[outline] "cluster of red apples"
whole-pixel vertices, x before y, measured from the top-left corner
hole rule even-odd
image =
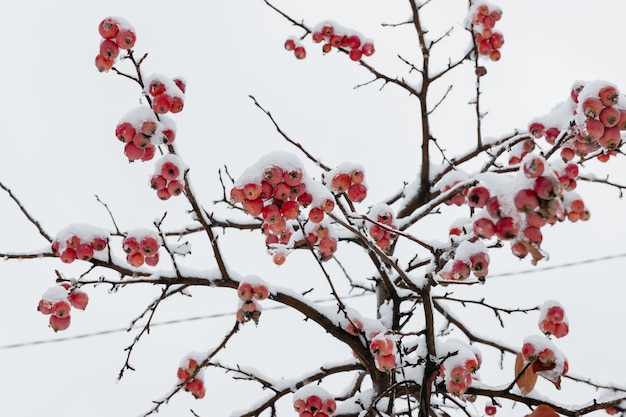
[[[108,72],[113,66],[121,50],[129,50],[134,46],[136,39],[136,35],[134,29],[125,19],[118,17],[107,17],[101,21],[98,27],[99,32],[103,39],[100,44],[100,50],[95,59],[95,65],[100,72]]]
[[[320,387],[316,386],[310,387],[308,386],[295,393],[293,405],[294,409],[300,417],[330,417],[336,412],[336,402],[333,397]]]
[[[540,331],[547,335],[553,335],[558,338],[566,336],[569,332],[569,323],[562,306],[555,301],[548,301],[541,306],[540,311],[540,315],[538,323]]]
[[[390,372],[396,365],[396,349],[394,339],[390,336],[383,333],[377,333],[372,339],[369,346],[370,351],[374,356],[376,368],[382,372]]]
[[[186,90],[186,83],[184,79],[179,77],[173,79],[159,74],[154,74],[146,78],[144,92],[151,97],[152,108],[156,114],[165,114],[169,112],[173,113],[177,113],[183,110],[185,97],[184,94]]]
[[[158,197],[162,200],[166,200],[173,196],[177,196],[183,193],[185,183],[184,178],[184,170],[182,160],[174,154],[169,154],[162,157],[155,166],[155,172],[150,181],[151,188],[155,190]]]
[[[395,231],[398,227],[395,221],[393,211],[387,204],[380,204],[373,207],[370,211],[369,215],[371,219],[375,221],[365,226],[369,236],[382,251],[386,253],[390,252],[391,246],[398,236],[398,235]]]
[[[330,185],[331,190],[336,193],[345,193],[350,201],[358,203],[364,200],[367,195],[367,187],[364,182],[365,176],[364,171],[359,168],[355,168],[345,171],[341,170],[337,170],[333,173]]]
[[[571,161],[577,156],[585,158],[592,154],[601,162],[606,162],[611,156],[616,155],[616,150],[621,142],[621,131],[626,131],[626,110],[620,106],[619,99],[620,93],[616,86],[603,81],[588,82],[578,82],[573,85],[569,98],[554,109],[553,113],[536,119],[529,124],[529,132],[535,138],[544,138],[548,144],[554,145],[557,138],[562,137],[561,132],[565,131],[573,135],[561,147],[560,156],[567,161]],[[558,112],[562,112],[566,118],[566,124],[558,116]],[[568,123],[573,116],[573,124]]]
[[[569,369],[568,361],[560,350],[552,343],[544,337],[538,336],[529,336],[524,339],[521,353],[525,363],[531,363],[532,371],[536,374],[545,378],[554,383],[559,389],[561,377],[567,373]]]
[[[203,376],[201,372],[197,372],[198,368],[198,358],[186,357],[182,362],[177,371],[177,376],[180,383],[185,383],[184,390],[191,393],[196,399],[202,399],[206,393]],[[195,373],[194,377],[189,377]]]
[[[243,210],[251,216],[262,216],[263,222],[262,230],[266,237],[266,246],[273,247],[279,245],[288,246],[294,230],[288,221],[297,219],[300,215],[300,209],[312,206],[309,211],[308,216],[309,221],[316,224],[322,222],[326,213],[330,213],[334,208],[335,204],[331,195],[321,199],[315,199],[308,189],[302,168],[297,166],[283,167],[276,165],[271,165],[263,168],[253,175],[254,179],[235,186],[231,190],[230,195],[233,202],[242,204]],[[330,258],[337,249],[336,240],[330,236],[326,236],[315,243],[323,259]],[[287,252],[283,250],[274,250],[273,255],[273,260],[278,266],[285,262]]]
[[[337,24],[330,22],[323,22],[315,27],[312,31],[311,35],[314,43],[323,43],[322,49],[324,53],[329,53],[333,48],[340,49],[344,49],[348,54],[350,59],[354,61],[359,61],[364,56],[371,56],[375,51],[373,43],[351,30],[339,27]],[[292,37],[286,40],[285,45],[285,50],[292,51],[297,59],[304,59],[306,56],[306,50],[302,44],[296,39]]]
[[[157,118],[154,112],[145,107],[138,107],[125,115],[116,126],[115,133],[116,137],[124,144],[124,152],[130,162],[138,160],[145,161],[151,160],[155,154],[156,146],[163,144],[170,144],[174,142],[176,133],[176,127],[174,122],[170,119],[163,116]]]
[[[533,141],[527,141],[520,145],[526,149],[519,157],[512,157],[509,162],[521,165],[516,178],[510,181],[516,187],[504,190],[497,188],[493,194],[487,181],[478,183],[470,188],[463,188],[450,197],[449,202],[459,205],[466,204],[475,211],[472,220],[472,233],[478,238],[488,240],[494,237],[502,241],[510,241],[512,254],[523,259],[530,253],[534,260],[542,257],[540,247],[543,240],[541,228],[567,219],[571,221],[588,220],[591,215],[580,196],[573,191],[576,187],[576,179],[579,174],[578,166],[573,163],[565,163],[559,160],[551,163],[540,155],[533,153],[534,145]],[[464,236],[468,232],[463,226],[450,228],[450,235]],[[459,277],[468,277],[467,272],[463,272]],[[448,186],[442,189],[447,191],[452,188]]]
[[[103,232],[94,234],[91,228],[86,229],[78,225],[73,225],[66,228],[59,232],[51,244],[51,248],[55,255],[59,257],[63,263],[71,263],[77,259],[88,261],[93,258],[95,252],[103,251],[107,246],[108,235]]]
[[[263,301],[269,297],[269,290],[266,284],[256,276],[248,276],[245,280],[240,283],[237,292],[240,302],[236,314],[237,321],[240,323],[245,323],[251,320],[258,324],[259,319],[262,311],[258,301]]]
[[[147,229],[136,229],[128,234],[128,236],[122,241],[122,247],[126,255],[126,262],[132,266],[137,268],[145,264],[149,266],[156,266],[159,261],[159,256],[158,251],[161,245],[161,238],[154,232]]]
[[[49,315],[49,326],[56,332],[65,330],[69,327],[71,318],[70,311],[72,307],[82,310],[86,309],[89,299],[88,294],[81,290],[75,288],[71,288],[68,283],[63,283],[49,288],[42,296],[38,304],[37,310],[45,315]]]
[[[502,13],[501,9],[484,1],[480,1],[475,3],[470,7],[468,17],[474,35],[474,39],[479,55],[487,57],[494,61],[498,61],[501,56],[500,49],[504,43],[504,39],[502,33],[494,30],[496,23],[501,19]]]
[[[473,376],[480,367],[482,363],[482,358],[479,352],[466,343],[455,340],[451,346],[452,351],[457,353],[452,355],[440,365],[440,374],[443,376],[448,393],[457,396],[462,396],[472,384]]]

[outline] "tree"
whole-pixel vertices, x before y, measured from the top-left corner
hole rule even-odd
[[[541,331],[563,336],[564,319],[556,302],[535,306],[506,306],[463,293],[465,286],[475,287],[486,278],[490,256],[507,251],[510,243],[519,257],[527,250],[533,262],[541,262],[549,242],[540,243],[538,233],[548,230],[543,221],[555,222],[554,230],[562,229],[564,218],[588,217],[585,206],[573,191],[574,181],[600,183],[621,189],[620,184],[589,175],[608,152],[617,151],[622,142],[603,142],[592,133],[605,108],[620,109],[619,96],[604,93],[611,83],[590,82],[577,92],[580,97],[599,97],[594,103],[576,105],[565,91],[565,116],[536,119],[543,127],[529,122],[529,132],[519,131],[492,139],[483,136],[483,107],[480,95],[469,108],[477,116],[470,140],[455,153],[432,126],[447,104],[449,91],[437,85],[457,72],[469,70],[480,94],[483,81],[499,64],[479,59],[481,42],[471,43],[470,31],[462,34],[469,49],[451,52],[448,65],[437,66],[430,59],[448,39],[424,31],[422,16],[434,5],[409,2],[412,19],[393,24],[398,29],[413,28],[424,54],[419,59],[400,57],[409,73],[405,78],[388,75],[358,55],[372,52],[348,42],[369,43],[366,37],[334,23],[307,24],[267,2],[269,8],[295,26],[294,53],[301,41],[312,55],[311,37],[331,43],[336,32],[347,36],[343,49],[330,49],[340,66],[357,65],[372,77],[359,90],[379,85],[401,89],[419,104],[422,163],[415,181],[408,184],[394,183],[393,190],[374,204],[368,199],[361,203],[363,172],[368,182],[375,174],[352,162],[331,166],[298,137],[297,125],[285,130],[284,121],[255,96],[249,99],[270,128],[289,143],[295,143],[297,156],[274,153],[267,157],[240,155],[251,170],[234,172],[230,164],[220,172],[221,189],[202,203],[193,165],[172,156],[159,159],[150,185],[177,195],[183,186],[186,204],[168,206],[148,230],[118,227],[120,213],[111,210],[111,221],[97,227],[72,224],[53,235],[18,195],[2,182],[8,196],[48,243],[43,250],[2,253],[7,259],[48,258],[54,262],[58,283],[43,295],[40,310],[51,315],[51,325],[61,331],[67,324],[65,297],[80,309],[91,285],[107,285],[121,292],[131,287],[156,286],[161,292],[136,321],[140,326],[119,375],[132,368],[133,352],[150,328],[152,319],[174,296],[197,295],[204,287],[228,289],[232,300],[237,289],[241,311],[231,313],[238,323],[222,330],[222,339],[203,352],[180,358],[179,380],[169,395],[186,389],[199,398],[204,396],[201,374],[221,370],[265,387],[270,392],[245,410],[246,415],[271,414],[276,407],[292,401],[298,407],[324,406],[311,396],[339,398],[337,415],[425,413],[455,413],[476,396],[476,403],[509,406],[508,400],[535,407],[545,402],[564,416],[612,407],[620,408],[625,395],[620,387],[585,381],[579,383],[616,391],[584,406],[561,406],[559,402],[517,393],[515,382],[532,380],[529,369],[559,385],[561,377],[572,381],[554,338],[537,337],[504,344],[498,336],[481,337],[471,317],[454,314],[454,306],[476,305],[506,322],[504,312],[542,318]],[[330,365],[314,363],[304,377],[284,387],[276,376],[266,377],[242,362],[224,363],[218,359],[224,348],[231,345],[241,327],[252,327],[266,297],[303,314],[357,356]],[[134,45],[115,68],[143,88],[143,109],[126,115],[117,125],[117,138],[170,154],[185,146],[182,134],[175,139],[165,133],[174,127],[166,118],[159,89],[184,95],[181,79],[150,75],[145,69],[157,51],[145,58]],[[242,239],[254,241],[248,250],[264,252],[267,245],[276,262],[296,263],[308,278],[297,291],[274,283],[272,278],[239,272],[250,268],[225,247]],[[508,368],[506,389],[474,380],[479,362],[498,358],[480,358],[486,345],[508,358],[523,353],[517,374]],[[263,191],[261,177],[271,184],[274,196],[285,182],[290,193],[311,194],[311,201],[301,200],[295,205],[265,199],[261,206],[285,210],[260,212],[257,198],[242,199],[233,188],[252,198]],[[325,386],[335,373],[353,378],[339,393],[311,388],[319,380]],[[355,309],[346,297],[348,293],[374,294],[368,307]],[[445,214],[444,232],[423,233],[435,213]],[[260,231],[264,224],[280,226],[283,216],[294,230],[275,229],[264,245]],[[309,288],[332,294],[331,307],[314,304]],[[568,164],[562,162],[561,151],[572,144],[582,153]],[[161,253],[157,268],[128,266],[121,249],[128,252],[130,263],[158,263],[150,254]],[[73,260],[68,247],[87,260],[72,262],[72,270],[59,267],[59,259]],[[126,144],[129,160],[146,154]],[[176,209],[190,210],[192,218],[172,218]],[[310,214],[317,207],[327,220],[319,221]],[[342,109],[332,107],[329,117],[342,118]],[[143,248],[143,255],[135,255],[133,239]],[[550,128],[560,129],[554,138],[544,138]],[[124,29],[127,23],[117,17],[113,23]],[[572,140],[582,132],[588,143]],[[446,202],[459,203],[463,208],[446,207]],[[329,199],[336,208],[324,213]],[[482,228],[472,227],[480,219],[486,219]],[[299,345],[299,341],[286,339],[280,343]],[[459,228],[449,235],[447,227],[454,224]],[[481,13],[475,4],[469,17]],[[291,213],[300,210],[301,216],[291,220]],[[528,381],[520,389],[532,391]],[[472,219],[455,222],[460,215]],[[271,181],[286,174],[285,181]],[[499,212],[492,203],[501,202]],[[388,399],[396,400],[393,410]],[[317,168],[308,168],[309,159]]]

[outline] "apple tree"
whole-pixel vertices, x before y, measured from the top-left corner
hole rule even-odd
[[[626,388],[571,374],[567,351],[559,346],[570,332],[569,307],[547,294],[543,303],[504,305],[480,295],[490,286],[496,258],[518,261],[532,267],[546,263],[550,247],[557,245],[552,232],[593,221],[592,206],[580,184],[623,191],[624,185],[593,173],[600,167],[619,163],[626,124],[626,97],[611,80],[575,81],[550,112],[520,122],[526,126],[495,137],[486,135],[487,113],[482,101],[483,84],[507,53],[501,22],[507,16],[496,3],[474,0],[467,5],[465,21],[453,27],[465,46],[453,49],[446,43],[452,31],[430,32],[427,15],[439,2],[407,0],[407,20],[383,24],[391,31],[408,32],[417,54],[396,56],[406,73],[389,72],[385,64],[374,61],[381,47],[365,33],[332,20],[313,22],[269,1],[261,1],[284,22],[284,45],[267,45],[268,51],[280,48],[304,64],[314,56],[340,58],[342,66],[356,66],[370,78],[356,89],[398,89],[414,102],[416,119],[414,179],[388,185],[385,197],[371,201],[374,178],[385,170],[394,173],[394,161],[383,161],[371,170],[347,155],[319,156],[292,125],[288,130],[281,115],[252,94],[249,103],[266,122],[263,134],[288,144],[292,152],[271,150],[262,155],[240,152],[248,168],[234,173],[227,162],[213,179],[215,192],[208,201],[196,186],[209,180],[197,177],[184,155],[195,150],[177,118],[186,111],[187,79],[153,72],[150,56],[141,48],[141,31],[123,17],[109,15],[98,24],[99,50],[94,52],[96,70],[136,91],[140,103],[126,103],[118,121],[111,120],[111,143],[132,166],[154,166],[144,185],[153,189],[155,202],[179,202],[147,226],[119,227],[114,210],[100,200],[110,219],[110,224],[71,223],[52,234],[10,185],[12,178],[3,178],[0,187],[37,231],[44,249],[20,252],[10,250],[4,237],[0,253],[6,261],[48,258],[57,262],[50,287],[41,289],[41,299],[32,301],[54,332],[69,332],[76,310],[88,309],[90,288],[106,285],[118,293],[132,287],[158,288],[159,295],[131,322],[137,330],[118,375],[122,379],[132,367],[136,347],[146,341],[154,317],[170,300],[192,297],[200,290],[219,291],[233,300],[232,323],[214,346],[190,347],[187,356],[162,360],[172,368],[171,386],[146,409],[145,416],[164,410],[175,396],[192,396],[200,401],[193,415],[204,415],[202,402],[224,394],[211,381],[229,377],[261,387],[264,393],[237,406],[240,416],[475,416],[501,413],[538,416],[578,416],[597,411],[623,415],[626,408]],[[343,356],[329,347],[329,362],[308,364],[310,371],[301,376],[260,373],[243,353],[235,364],[222,361],[221,354],[235,343],[241,329],[258,326],[257,343],[279,343],[283,349],[298,349],[303,342],[284,332],[284,341],[263,340],[264,307],[275,305],[311,323],[349,354]],[[461,148],[452,150],[438,123],[450,98],[452,81],[458,73],[469,74],[473,93],[465,110],[473,120]],[[504,340],[498,332],[482,332],[483,320],[493,321],[502,331],[510,330],[512,316],[534,324],[535,332]],[[276,276],[291,262],[300,270],[299,285],[279,285],[268,273],[247,273],[256,264],[271,265]],[[553,399],[554,392],[581,385],[596,393],[588,398],[565,403]],[[508,364],[500,371],[507,383],[496,383],[480,369],[496,363]],[[342,120],[342,104],[323,96],[328,118]],[[375,152],[385,139],[364,137],[359,145]],[[315,291],[330,295],[330,302],[320,303],[310,295]],[[183,214],[172,224],[170,211],[182,207]],[[80,274],[63,272],[68,264],[79,265]],[[433,217],[446,226],[432,232]],[[367,298],[368,304],[354,303],[354,295]],[[328,342],[317,337],[314,343],[323,349]],[[346,130],[354,121],[344,120]]]

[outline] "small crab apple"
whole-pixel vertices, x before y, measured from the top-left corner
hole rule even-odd
[[[76,258],[79,259],[87,261],[93,258],[94,253],[94,249],[92,248],[91,244],[85,243],[81,243],[76,250]]]
[[[559,190],[559,182],[555,178],[546,176],[540,176],[535,179],[533,189],[537,197],[543,200],[549,200],[554,198],[558,196]]]
[[[71,306],[69,302],[65,300],[60,300],[52,304],[51,310],[51,314],[60,318],[67,316],[69,316],[71,308]]]
[[[521,232],[530,244],[541,245],[543,237],[542,234],[541,230],[537,227],[532,226],[528,226]]]
[[[82,310],[86,310],[85,309],[89,301],[88,293],[77,289],[73,289],[68,296],[68,300],[72,307]]]
[[[485,217],[481,217],[474,221],[473,226],[473,233],[480,238],[489,239],[495,235],[495,226],[493,222],[489,218]]]
[[[598,95],[603,105],[608,107],[617,104],[619,97],[619,92],[616,87],[610,85],[606,85],[608,86],[603,87],[598,91]]]
[[[133,30],[129,29],[120,29],[117,34],[115,38],[119,48],[127,50],[132,48],[136,41],[136,35]]]
[[[502,214],[499,200],[497,196],[491,196],[488,200],[486,206],[485,206],[489,215],[495,218],[499,218],[502,217]]]
[[[172,104],[172,98],[168,93],[163,93],[154,97],[152,101],[152,107],[155,112],[159,114],[164,114],[170,111]]]
[[[68,247],[61,253],[60,258],[62,262],[67,263],[71,263],[77,258],[76,253],[74,249]]]
[[[312,203],[313,199],[313,195],[307,192],[304,192],[298,196],[296,201],[303,207],[307,207]]]
[[[331,255],[335,253],[337,249],[337,242],[334,238],[328,237],[324,237],[326,238],[321,239],[319,243],[319,249],[323,256],[324,255]]]
[[[389,354],[376,356],[375,360],[376,368],[382,372],[388,372],[394,369],[396,365],[396,355],[392,353]]]
[[[296,47],[296,43],[294,39],[290,38],[286,40],[284,44],[284,48],[288,51],[293,51]]]
[[[180,174],[180,168],[174,162],[170,161],[167,161],[162,164],[160,173],[165,179],[169,181],[174,180],[178,178]]]
[[[470,207],[481,208],[485,206],[487,201],[490,197],[490,193],[488,189],[482,186],[475,186],[469,190],[467,197],[468,204]]]
[[[582,110],[584,115],[590,118],[594,118],[598,117],[605,106],[602,103],[599,97],[590,96],[585,99],[581,104]]]
[[[278,166],[272,166],[266,167],[263,173],[263,179],[269,183],[273,186],[275,186],[280,183],[283,179],[283,169]]]
[[[106,58],[100,54],[98,54],[95,59],[95,65],[99,72],[108,72],[113,66],[115,62]]]
[[[282,216],[281,209],[275,204],[269,204],[264,206],[261,213],[263,218],[266,223],[270,224],[277,223]]]
[[[372,354],[377,355],[387,355],[392,353],[394,347],[393,340],[383,336],[378,335],[371,342],[369,347]]]
[[[292,220],[298,218],[300,211],[298,202],[293,200],[289,200],[284,202],[280,210],[280,212],[284,218]]]
[[[122,122],[116,126],[115,134],[117,138],[121,141],[125,143],[132,141],[137,132],[131,123],[126,122]]]
[[[612,127],[617,125],[621,117],[620,110],[614,107],[606,107],[600,112],[599,117],[600,121],[604,124],[605,127]]]
[[[150,185],[154,190],[161,190],[167,188],[167,180],[161,175],[155,175],[151,178]],[[231,190],[231,194],[232,196],[232,192]]]
[[[105,59],[110,60],[114,60],[118,57],[119,53],[119,47],[115,42],[111,40],[106,39],[101,42],[100,47],[100,53]]]
[[[146,236],[139,241],[139,251],[144,255],[149,256],[157,252],[160,246],[158,240],[154,237],[150,236]]]
[[[136,146],[132,141],[127,143],[126,144],[124,148],[124,154],[126,155],[130,162],[134,161],[139,160],[144,156],[145,152],[145,150]]]
[[[545,163],[543,158],[537,156],[526,159],[523,164],[523,172],[527,178],[536,178],[542,175],[544,171],[545,167]]]
[[[145,261],[145,259],[144,255],[139,252],[133,252],[135,253],[131,253],[127,254],[126,261],[131,265],[138,268],[139,267],[143,265]]]
[[[616,125],[611,127],[606,127],[602,136],[598,140],[598,144],[604,148],[609,149],[614,149],[618,148],[621,141],[621,136],[619,128]]]
[[[243,301],[250,301],[253,297],[253,288],[251,284],[246,282],[242,282],[239,286],[237,292],[239,298]]]
[[[51,315],[49,319],[49,324],[52,329],[56,332],[65,330],[69,327],[71,319],[70,315],[68,313],[68,315],[61,317],[55,315]]]
[[[511,251],[513,255],[521,259],[526,257],[527,256],[529,252],[528,248],[525,244],[520,241],[516,241],[511,244]]]
[[[105,39],[114,39],[119,31],[119,24],[115,19],[111,17],[107,17],[101,21],[98,27],[99,34]]]
[[[52,314],[52,303],[42,298],[39,302],[37,307],[37,311],[41,312],[42,314],[47,315]]]
[[[317,207],[314,207],[310,209],[308,216],[309,220],[313,222],[314,223],[318,223],[322,221],[324,217],[324,212],[321,208]]]
[[[536,351],[535,346],[531,343],[527,342],[523,344],[521,353],[525,361],[530,361],[535,359],[536,357]]]
[[[361,183],[354,183],[348,188],[347,195],[350,200],[356,203],[358,203],[362,201],[366,198],[367,194],[367,187]]]
[[[281,252],[278,252],[274,254],[272,258],[273,262],[277,265],[283,265],[286,260],[286,256],[285,254]]]
[[[535,138],[540,138],[544,136],[545,128],[545,127],[542,123],[538,122],[534,122],[529,125],[528,129],[530,134]]]
[[[129,254],[130,253],[134,253],[139,251],[139,243],[135,237],[131,236],[129,236],[124,239],[122,243],[122,247],[125,253]]]
[[[322,411],[329,415],[331,415],[336,411],[336,407],[337,407],[335,399],[331,398],[327,398],[323,400],[322,409]]]
[[[539,205],[539,201],[536,194],[533,190],[527,189],[521,189],[515,194],[514,199],[514,203],[517,210],[523,212],[527,213],[531,212],[536,209]]]
[[[252,216],[257,216],[261,214],[264,206],[262,198],[258,198],[253,200],[245,199],[242,205],[244,211],[248,214]]]
[[[172,113],[178,113],[182,111],[184,107],[184,101],[181,97],[175,96],[171,98],[171,105],[169,111]]]
[[[469,260],[470,262],[471,269],[475,276],[479,278],[484,277],[488,274],[489,259],[489,255],[485,252],[479,252],[470,256]]]
[[[499,239],[505,240],[509,240],[515,238],[519,232],[520,227],[518,223],[511,217],[503,217],[496,222],[494,229],[495,233]]]
[[[496,406],[492,405],[486,405],[485,408],[485,414],[488,416],[492,416],[496,414],[497,410]]]
[[[154,254],[149,256],[145,256],[144,261],[146,265],[151,266],[153,267],[157,265],[159,261],[159,256],[158,252]]]
[[[341,173],[334,175],[331,181],[331,189],[335,192],[341,193],[346,192],[349,188],[352,182],[350,174],[346,173]]]
[[[463,280],[467,279],[470,275],[471,271],[470,266],[465,261],[461,260],[455,260],[452,265],[451,271],[451,275],[452,279],[457,280]]]
[[[358,49],[352,49],[349,53],[349,58],[353,61],[360,61],[363,55],[363,54],[362,50]]]
[[[335,202],[331,199],[325,199],[320,206],[324,213],[330,213],[334,210],[335,204]]]
[[[261,301],[267,299],[269,295],[269,290],[266,285],[261,284],[256,286],[253,289],[253,297],[257,300]]]
[[[302,46],[297,46],[293,51],[296,58],[301,60],[302,59],[306,58],[306,49]]]
[[[167,186],[166,188],[160,189],[157,190],[156,194],[158,198],[164,201],[169,199],[172,196],[168,190]]]
[[[286,184],[287,185],[291,187],[296,186],[302,182],[303,177],[303,173],[301,169],[299,168],[295,168],[293,169],[284,171],[283,176],[283,180]]]
[[[305,410],[306,410],[314,414],[318,412],[318,411],[322,409],[323,401],[319,396],[315,395],[310,395],[305,401]]]

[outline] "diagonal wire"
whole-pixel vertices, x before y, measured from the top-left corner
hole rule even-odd
[[[566,268],[621,258],[626,257],[626,253],[617,254],[583,260],[556,265],[511,272],[506,272],[498,274],[490,274],[487,278],[492,278],[522,275]],[[128,332],[128,327],[112,329],[102,331],[43,340],[24,342],[5,345],[0,345],[0,350],[4,350],[32,346],[63,342],[100,336],[117,333]],[[184,318],[152,323],[151,327],[162,326],[194,321],[211,319],[235,316],[232,311],[227,313],[218,313],[207,315]],[[265,308],[262,311],[276,310],[288,308],[285,306],[279,305]],[[359,298],[371,294],[355,294],[343,298]],[[333,301],[335,300],[331,298],[314,301],[320,303]]]

